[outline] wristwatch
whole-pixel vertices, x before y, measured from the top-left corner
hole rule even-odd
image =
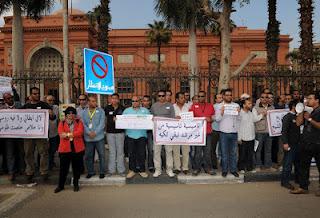
[[[311,122],[312,120],[312,118],[309,118],[308,121]]]

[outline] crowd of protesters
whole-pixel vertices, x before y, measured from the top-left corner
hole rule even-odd
[[[111,96],[107,106],[103,109],[97,105],[97,96],[81,94],[78,98],[78,104],[77,108],[69,107],[64,111],[65,119],[59,121],[59,108],[54,103],[54,97],[50,95],[44,97],[44,101],[40,101],[40,89],[33,87],[25,104],[21,106],[17,92],[9,93],[4,93],[1,109],[49,109],[49,130],[48,139],[31,139],[1,138],[2,170],[9,174],[9,180],[14,181],[16,175],[25,173],[28,183],[33,183],[35,174],[38,169],[43,181],[48,181],[49,173],[57,166],[55,162],[56,153],[59,153],[60,163],[59,183],[55,191],[57,193],[63,190],[69,169],[72,164],[74,191],[79,191],[79,176],[86,171],[87,180],[96,175],[95,164],[95,153],[98,157],[99,173],[99,179],[117,174],[131,180],[137,174],[146,179],[151,174],[155,178],[159,177],[164,169],[169,178],[181,174],[197,176],[202,172],[213,176],[217,174],[217,169],[221,169],[221,173],[223,177],[231,176],[236,177],[247,172],[252,173],[259,171],[281,172],[281,186],[291,190],[293,194],[308,193],[310,164],[313,157],[320,171],[320,120],[319,93],[315,92],[304,96],[296,89],[290,94],[280,95],[276,100],[269,89],[265,89],[255,101],[245,92],[239,99],[235,100],[231,89],[225,89],[215,96],[213,104],[206,101],[207,97],[206,92],[201,91],[191,98],[189,92],[179,92],[172,96],[172,92],[168,90],[158,90],[155,103],[149,95],[141,96],[132,96],[130,107],[121,106],[119,94],[115,93]],[[153,141],[152,130],[129,130],[117,129],[115,124],[117,115],[151,115],[160,117],[181,119],[180,114],[188,111],[193,112],[194,117],[204,117],[207,124],[205,146],[169,145],[156,145]],[[288,109],[289,113],[282,119],[282,135],[278,137],[270,137],[267,119],[267,112],[275,109]],[[297,113],[296,107],[300,102],[312,110]],[[230,106],[237,109],[237,114],[225,113],[225,108]],[[290,181],[293,167],[295,187]],[[109,151],[106,164],[106,143]],[[128,171],[126,167],[126,157],[128,157]],[[315,194],[320,197],[320,190]]]

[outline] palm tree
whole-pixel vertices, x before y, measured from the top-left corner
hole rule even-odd
[[[147,39],[150,44],[156,44],[157,48],[157,73],[160,78],[161,78],[161,49],[162,45],[167,44],[168,44],[171,39],[172,35],[172,34],[171,30],[167,27],[164,21],[154,21],[154,23],[152,24],[148,24],[149,28],[147,32]],[[166,82],[161,79],[156,81],[159,81],[150,86],[154,90],[150,91],[153,93],[156,90],[165,89],[166,89]]]
[[[189,63],[188,67],[190,79],[190,94],[193,96],[199,89],[199,80],[198,82],[199,71],[197,53],[196,37],[196,33],[197,29],[202,29],[206,28],[209,24],[209,19],[203,11],[203,4],[204,0],[155,0],[155,10],[158,15],[162,16],[169,26],[179,30],[188,31],[189,35],[188,57],[189,59],[188,63]]]
[[[266,33],[266,37],[265,42],[266,40],[267,58],[267,69],[269,74],[272,74],[276,69],[278,61],[278,53],[280,38],[280,28],[279,30],[280,22],[276,19],[277,1],[278,0],[268,0],[268,4],[269,20],[267,29]],[[272,92],[276,94],[276,85],[277,83],[275,79],[274,80],[274,75],[270,75],[270,83]]]
[[[22,14],[25,13],[28,17],[36,20],[40,19],[43,12],[48,12],[53,5],[55,1],[53,0],[0,0],[0,15],[12,8],[13,10],[12,38],[12,49],[13,71],[13,77],[18,73],[22,73],[24,70],[24,50],[23,35]]]
[[[171,30],[167,27],[164,21],[154,21],[154,23],[152,24],[148,24],[149,27],[149,31],[147,31],[147,38],[149,43],[152,44],[156,44],[157,48],[157,55],[158,65],[157,72],[160,73],[161,57],[161,49],[162,45],[167,44],[168,44],[171,39],[172,35],[172,34]]]
[[[313,65],[313,8],[314,10],[313,4],[313,0],[299,0],[298,2],[300,6],[299,10],[300,16],[300,32],[301,44],[299,50],[300,55],[301,71],[301,75],[305,76],[309,74],[312,69]],[[309,86],[303,78],[302,82],[303,88],[302,86],[303,91],[310,91],[308,85]]]

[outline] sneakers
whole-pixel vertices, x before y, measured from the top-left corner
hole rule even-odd
[[[300,188],[296,188],[298,189],[291,190],[290,193],[293,194],[308,194],[309,192],[310,191]]]
[[[200,172],[200,170],[193,170],[192,174],[193,176],[197,176]]]
[[[99,177],[101,179],[105,178],[105,174],[100,174]]]
[[[133,171],[129,171],[127,175],[126,176],[127,179],[130,179],[134,177],[135,176],[135,172]]]
[[[183,170],[183,172],[186,176],[189,172],[189,170]]]
[[[161,174],[161,171],[156,170],[154,174],[153,175],[154,178],[158,178]]]
[[[175,175],[171,170],[169,171],[167,171],[167,175],[171,178],[173,178]]]
[[[246,171],[242,170],[241,169],[240,174],[245,174],[245,172]]]
[[[226,172],[222,172],[222,177],[226,178],[228,173]]]
[[[179,174],[180,174],[181,171],[177,169],[176,169],[172,171],[174,172],[172,173]]]
[[[87,174],[86,178],[89,179],[95,175],[93,174]]]
[[[143,178],[148,178],[148,174],[145,172],[140,172],[139,175]]]

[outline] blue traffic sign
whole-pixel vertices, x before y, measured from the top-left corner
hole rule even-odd
[[[115,92],[114,77],[114,73],[113,56],[108,54],[91,49],[85,48],[84,51],[84,84],[86,93],[107,94],[112,94]]]

